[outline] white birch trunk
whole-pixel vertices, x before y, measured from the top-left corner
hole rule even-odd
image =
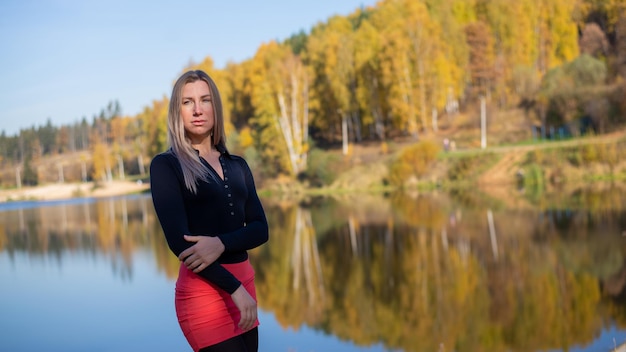
[[[279,126],[283,134],[287,146],[289,157],[290,162],[293,172],[297,175],[299,171],[298,168],[296,151],[294,146],[294,142],[293,133],[287,114],[284,97],[282,93],[278,93],[278,99],[280,111],[280,115],[278,117]]]
[[[21,176],[20,169],[18,166],[15,170],[16,174],[16,185],[18,189],[21,189],[22,185],[21,184]]]
[[[342,135],[343,155],[347,155],[348,153],[348,140],[347,121],[345,115],[341,114],[342,120]]]
[[[58,180],[59,183],[64,183],[64,177],[63,166],[60,164],[58,164],[59,179]]]
[[[301,126],[302,132],[302,145],[301,154],[302,170],[306,169],[308,157],[308,118],[309,120],[308,112],[309,108],[308,107],[308,82],[305,77],[305,83],[303,93],[303,111],[302,128]]]

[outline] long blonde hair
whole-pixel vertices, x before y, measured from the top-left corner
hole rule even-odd
[[[196,150],[192,147],[192,143],[186,133],[180,111],[182,104],[182,92],[185,85],[191,83],[201,80],[207,83],[211,94],[214,114],[214,125],[211,132],[211,139],[212,145],[221,147],[217,149],[226,151],[223,112],[221,99],[217,86],[211,77],[203,71],[199,70],[194,70],[186,72],[178,78],[173,88],[169,104],[168,119],[168,139],[171,146],[180,163],[183,173],[185,184],[188,190],[195,194],[197,190],[198,181],[200,180],[208,182],[210,178],[214,178],[206,166],[202,164]]]

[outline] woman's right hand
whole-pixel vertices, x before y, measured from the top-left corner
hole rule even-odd
[[[197,236],[185,235],[184,237],[186,241],[196,243],[182,252],[178,257],[188,269],[193,271],[194,273],[198,273],[214,262],[224,252],[225,248],[219,237],[205,236]]]
[[[242,330],[246,331],[252,328],[257,319],[257,303],[248,292],[242,284],[230,295],[240,312],[241,317],[238,325]]]

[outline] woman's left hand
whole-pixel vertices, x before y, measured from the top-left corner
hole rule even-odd
[[[183,261],[186,267],[196,273],[200,272],[215,261],[224,251],[225,247],[218,237],[206,236],[195,236],[185,235],[184,239],[190,242],[194,242],[196,243],[178,255],[179,260]]]
[[[239,328],[246,331],[252,328],[257,319],[257,306],[256,302],[252,297],[247,291],[243,285],[240,285],[231,295],[233,301],[239,310],[240,312],[240,320],[238,324]]]

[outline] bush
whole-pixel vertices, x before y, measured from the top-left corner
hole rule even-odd
[[[390,168],[389,179],[391,184],[398,186],[402,186],[403,185],[412,178],[418,178],[426,173],[431,165],[437,158],[437,156],[440,151],[440,145],[431,141],[421,141],[402,150],[396,159],[392,164]]]
[[[544,182],[544,176],[542,167],[536,164],[533,164],[528,167],[524,177],[524,186],[527,188],[539,188],[539,189],[543,188]]]
[[[339,159],[337,155],[325,152],[314,147],[308,154],[307,167],[298,177],[301,181],[308,181],[311,186],[317,187],[331,184],[335,179],[337,175]]]
[[[591,163],[596,162],[599,160],[599,155],[597,146],[592,144],[588,144],[583,146],[582,154],[582,158],[587,164]]]
[[[447,175],[448,179],[452,181],[467,180],[480,174],[484,170],[485,170],[497,160],[498,156],[490,152],[482,153],[464,156],[458,159],[449,169]]]

